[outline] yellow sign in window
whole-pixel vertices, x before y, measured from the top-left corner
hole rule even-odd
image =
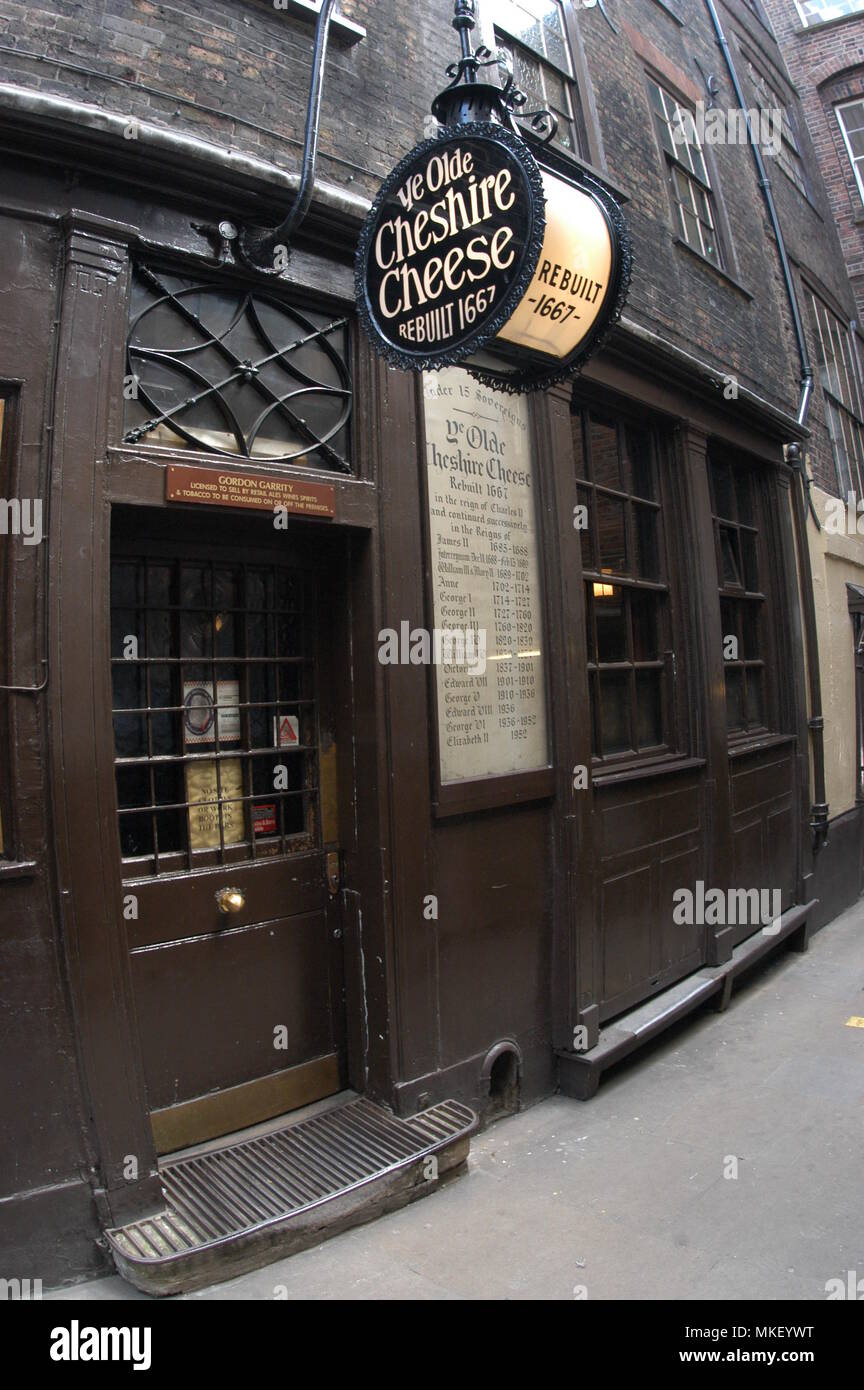
[[[189,813],[190,849],[196,850],[220,847],[220,822],[221,818],[222,842],[226,845],[238,844],[244,840],[244,816],[243,805],[242,764],[239,758],[221,760],[217,779],[217,759],[186,764],[186,789]]]

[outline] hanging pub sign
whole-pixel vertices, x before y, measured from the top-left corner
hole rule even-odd
[[[546,151],[542,169],[527,142],[502,124],[486,120],[446,126],[407,155],[384,182],[368,214],[357,252],[356,283],[359,316],[375,348],[394,366],[419,372],[461,364],[488,385],[514,391],[537,390],[574,373],[589,359],[622,311],[629,283],[631,254],[628,232],[620,208],[607,189],[578,166]]]

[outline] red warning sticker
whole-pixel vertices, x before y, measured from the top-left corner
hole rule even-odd
[[[274,716],[274,743],[276,747],[281,748],[289,747],[298,745],[300,741],[299,732],[299,717],[285,714]]]

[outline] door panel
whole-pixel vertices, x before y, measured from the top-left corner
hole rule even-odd
[[[767,892],[766,905],[773,903],[774,893],[779,893],[781,909],[785,911],[794,903],[797,872],[797,844],[793,809],[795,776],[794,749],[791,740],[787,747],[738,755],[731,762],[734,887]],[[737,945],[761,928],[759,921],[748,921],[736,927],[732,942]]]
[[[112,541],[112,663],[117,807],[127,939],[149,1105],[159,1152],[225,1134],[333,1092],[346,1084],[340,894],[327,889],[318,750],[333,743],[334,707],[345,698],[331,672],[342,667],[327,650],[327,622],[332,603],[331,577],[323,569],[340,545],[302,525],[280,538],[259,518],[222,518],[153,513],[118,520]],[[319,692],[318,654],[323,645],[328,678]],[[339,848],[327,813],[328,852]]]
[[[132,952],[132,966],[150,1106],[158,1109],[278,1071],[313,1057],[333,1052],[332,1002],[329,994],[326,921],[322,912],[222,931],[162,947]],[[309,981],[323,981],[323,987],[309,990]]]
[[[638,1004],[699,967],[705,961],[706,939],[705,927],[674,922],[675,891],[694,888],[705,875],[704,785],[701,774],[675,773],[671,779],[660,773],[631,784],[595,785],[594,795],[603,834],[599,844],[601,880],[600,916],[601,976],[600,1016],[605,1022]]]
[[[174,874],[160,881],[136,879],[127,881],[127,888],[137,899],[137,919],[128,923],[127,937],[132,948],[171,942],[178,938],[220,931],[227,926],[241,927],[283,916],[323,909],[328,905],[328,896],[321,870],[321,853],[315,852],[292,856],[289,875],[283,859],[252,864],[234,863],[228,870],[223,866],[201,870],[194,874]],[[245,896],[244,907],[230,914],[230,921],[218,909],[216,893],[225,886],[238,887]],[[165,912],[165,889],[170,883],[171,911]]]

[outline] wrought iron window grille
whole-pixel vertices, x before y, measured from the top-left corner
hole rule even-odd
[[[264,462],[305,462],[314,455],[329,469],[350,474],[348,429],[353,405],[353,389],[347,357],[347,316],[326,321],[267,291],[217,283],[193,283],[137,265],[136,282],[153,296],[132,318],[127,339],[127,374],[132,386],[124,442],[135,444],[160,429],[178,437],[189,447],[221,456]],[[162,341],[167,314],[180,331],[180,345],[170,346]],[[280,429],[290,447],[278,448],[279,440],[266,440],[264,427]],[[222,311],[218,322],[205,312],[209,295]],[[278,336],[263,318],[275,319],[286,336]],[[202,424],[202,417],[221,424],[217,431]],[[158,311],[156,333],[147,333]],[[226,301],[235,299],[226,317]],[[241,342],[248,352],[237,351]]]

